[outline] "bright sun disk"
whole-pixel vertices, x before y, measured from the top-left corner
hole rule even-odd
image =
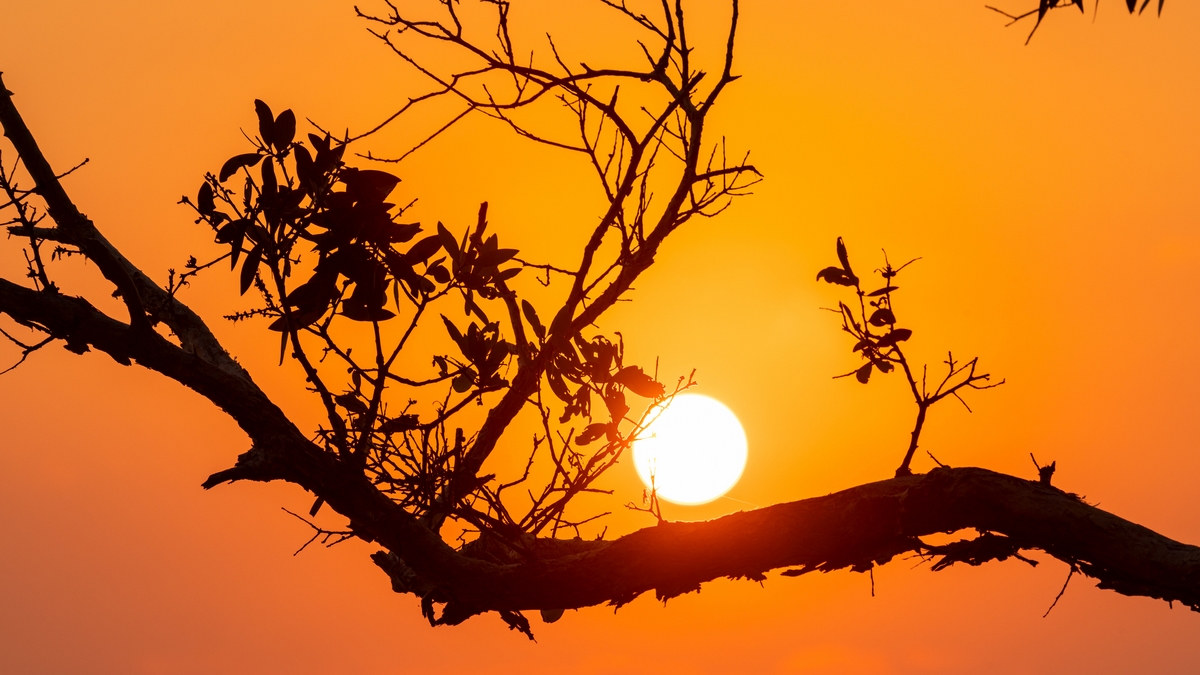
[[[747,440],[740,422],[730,409],[715,399],[700,394],[681,394],[662,410],[633,445],[633,457],[637,472],[646,486],[651,487],[652,478],[659,498],[676,504],[693,505],[712,501],[723,495],[736,484],[743,472],[747,456]]]

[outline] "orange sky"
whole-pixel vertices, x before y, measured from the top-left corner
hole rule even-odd
[[[1059,463],[1054,483],[1122,516],[1184,541],[1200,544],[1200,441],[1194,423],[1200,410],[1200,125],[1200,7],[1172,0],[1161,17],[1127,18],[1120,2],[1102,2],[1098,21],[1064,10],[1030,44],[979,3],[746,3],[736,82],[713,122],[734,148],[747,148],[768,179],[728,214],[678,232],[635,293],[604,325],[622,331],[643,363],[660,356],[664,373],[698,369],[699,391],[722,400],[741,416],[751,445],[746,474],[726,499],[701,507],[669,507],[667,518],[694,519],[828,492],[890,475],[904,450],[912,406],[896,376],[868,387],[829,377],[856,364],[823,306],[837,301],[833,288],[812,281],[841,234],[865,268],[882,246],[897,259],[920,256],[898,295],[918,358],[937,360],[946,348],[976,356],[1009,384],[973,399],[974,415],[948,405],[933,409],[923,446],[951,465],[976,465],[1032,477],[1028,452]],[[512,634],[493,616],[455,628],[428,628],[411,596],[394,595],[360,542],[291,557],[307,529],[278,508],[306,509],[308,495],[288,485],[240,484],[203,492],[198,484],[246,449],[241,431],[197,395],[152,373],[52,348],[0,380],[0,673],[461,673],[482,665],[494,673],[910,673],[1193,672],[1200,657],[1200,615],[1100,590],[1078,577],[1049,618],[1041,617],[1066,577],[1066,565],[1005,563],[936,573],[901,560],[875,571],[876,597],[866,576],[846,572],[754,583],[721,581],[665,606],[645,597],[616,613],[602,608],[571,612],[553,626],[535,624],[538,645]],[[66,183],[78,204],[130,258],[158,277],[211,242],[175,201],[242,145],[238,127],[252,128],[254,97],[338,127],[363,128],[403,100],[417,81],[364,32],[347,2],[86,3],[0,3],[0,66],[23,114],[58,169],[90,156],[91,165]],[[404,166],[404,189],[422,199],[420,218],[465,224],[484,198],[492,202],[492,222],[513,244],[549,257],[567,252],[572,232],[558,215],[587,201],[583,169],[480,122],[465,125]],[[275,368],[260,331],[220,321],[233,281],[216,274],[185,293],[257,379],[300,419],[312,412],[293,371]],[[523,16],[569,32],[573,14],[560,3],[534,3]],[[622,502],[641,490],[632,466],[623,463],[611,479]],[[14,241],[0,252],[0,274],[17,277],[20,256]],[[624,512],[610,520],[610,533],[650,524]],[[402,146],[402,129],[379,140],[381,151]],[[85,283],[93,270],[64,274]]]

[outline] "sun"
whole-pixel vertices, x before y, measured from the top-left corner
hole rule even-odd
[[[681,394],[659,412],[648,427],[633,444],[633,456],[637,473],[648,488],[653,483],[659,498],[676,504],[693,505],[707,503],[723,495],[737,483],[745,467],[748,446],[744,431],[736,415],[725,405],[710,397],[697,394]]]

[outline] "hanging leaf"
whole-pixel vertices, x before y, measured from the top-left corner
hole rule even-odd
[[[878,289],[867,294],[868,297],[875,297],[888,294],[897,291],[898,287],[889,285],[885,287]]]
[[[665,394],[665,386],[661,383],[657,382],[637,366],[627,366],[619,371],[613,378],[614,381],[624,386],[636,394],[645,398],[657,399]]]
[[[460,351],[466,352],[466,343],[461,332],[445,315],[440,315],[451,337],[458,346]]]
[[[912,330],[901,328],[896,328],[878,340],[878,348],[892,347],[899,342],[907,340],[912,336]]]
[[[575,443],[580,446],[587,445],[592,443],[605,435],[608,424],[604,423],[595,423],[588,426],[575,437]]]
[[[382,202],[394,189],[401,180],[397,177],[381,170],[346,169],[340,174],[348,192],[355,201],[363,201]]]
[[[858,382],[863,384],[867,384],[871,375],[872,365],[871,363],[867,363],[855,371],[855,376]]]
[[[253,167],[264,157],[258,153],[246,153],[237,155],[231,158],[224,163],[219,173],[219,179],[222,183],[244,167]]]
[[[411,264],[426,261],[438,251],[441,247],[442,243],[438,235],[431,235],[422,239],[412,246],[409,251],[405,254],[405,262]]]
[[[858,282],[857,278],[846,273],[842,268],[832,266],[821,270],[817,275],[817,280],[823,280],[829,283],[845,286],[853,286]]]
[[[445,284],[450,282],[451,278],[450,272],[445,267],[439,263],[429,266],[427,273],[435,279],[438,283]]]
[[[364,414],[368,412],[368,406],[359,398],[353,394],[342,394],[334,397],[334,400],[340,405],[347,410],[359,414]]]
[[[452,380],[452,386],[454,390],[459,393],[463,393],[470,389],[474,382],[474,372],[469,368],[463,370],[461,374],[456,377]]]
[[[566,404],[572,402],[573,398],[562,377],[557,370],[548,368],[546,372],[547,381],[554,395]]]
[[[244,262],[240,276],[240,294],[244,295],[251,285],[255,277],[257,269],[262,257],[262,246],[255,246],[247,256]]]
[[[419,427],[419,423],[418,416],[414,414],[403,414],[396,418],[388,420],[379,426],[379,432],[386,434],[392,434],[415,429]]]
[[[530,325],[538,339],[542,341],[545,341],[546,330],[539,318],[534,307],[526,300],[522,300],[521,304],[523,313],[527,321]]]
[[[886,308],[880,308],[873,313],[868,320],[870,324],[877,327],[881,327],[887,325],[894,324],[896,320],[892,311]]]
[[[614,423],[619,423],[630,410],[623,392],[610,385],[605,390],[604,401]]]

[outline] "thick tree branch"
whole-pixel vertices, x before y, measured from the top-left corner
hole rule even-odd
[[[1040,483],[976,468],[940,468],[926,474],[871,483],[828,495],[731,515],[708,522],[663,524],[641,530],[611,542],[537,540],[528,547],[537,553],[534,561],[479,565],[470,588],[455,587],[452,580],[422,577],[388,554],[375,555],[376,562],[391,575],[396,590],[419,592],[439,587],[438,600],[456,599],[446,606],[445,623],[455,623],[471,614],[486,610],[565,609],[608,603],[620,605],[649,590],[662,600],[697,589],[701,583],[721,577],[762,579],[767,571],[788,566],[787,575],[847,568],[864,572],[905,552],[942,557],[938,570],[958,561],[974,564],[1018,556],[1021,549],[1040,549],[1099,580],[1099,586],[1125,594],[1178,601],[1200,612],[1200,548],[1182,544],[1092,506],[1076,496]],[[993,534],[956,546],[928,547],[918,537],[970,528]],[[465,552],[483,557],[489,552],[483,544],[466,548]]]

